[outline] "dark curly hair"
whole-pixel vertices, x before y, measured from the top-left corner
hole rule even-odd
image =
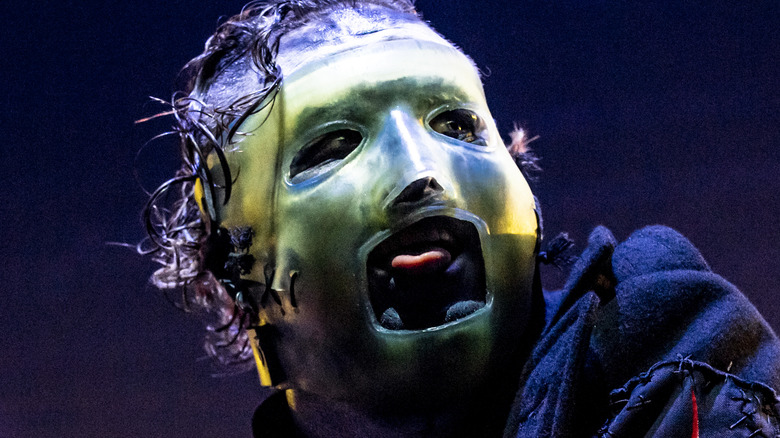
[[[252,368],[253,356],[247,331],[256,321],[256,313],[240,299],[240,275],[247,272],[254,261],[247,252],[253,235],[251,229],[226,230],[219,227],[214,205],[228,203],[236,176],[228,165],[223,151],[244,134],[237,129],[246,118],[272,104],[282,83],[283,73],[276,62],[280,39],[286,33],[315,21],[337,7],[377,6],[402,13],[414,20],[421,20],[414,7],[413,0],[271,0],[250,2],[236,15],[224,22],[206,42],[204,52],[187,63],[180,73],[186,84],[184,91],[176,92],[170,102],[155,99],[168,106],[168,110],[151,117],[172,116],[175,124],[169,133],[178,136],[182,165],[173,178],[160,185],[151,195],[143,211],[143,219],[148,235],[148,243],[138,246],[138,252],[152,255],[154,260],[162,265],[151,277],[151,282],[166,293],[167,297],[184,310],[206,313],[213,318],[207,325],[206,352],[221,364],[240,370]],[[536,170],[536,159],[526,147],[528,141],[521,130],[515,130],[509,149],[522,171]],[[212,153],[219,163],[214,174],[205,161]],[[241,90],[253,90],[237,97]],[[205,211],[200,210],[196,197]]]

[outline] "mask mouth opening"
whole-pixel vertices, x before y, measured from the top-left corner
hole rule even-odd
[[[485,306],[487,295],[484,260],[478,231],[473,223],[445,216],[436,216],[423,219],[393,234],[380,243],[367,256],[367,273],[369,297],[373,312],[380,326],[388,330],[423,330],[451,323],[467,317]]]

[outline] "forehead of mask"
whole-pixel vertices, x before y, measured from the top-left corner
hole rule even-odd
[[[283,35],[281,39],[277,62],[285,75],[289,75],[301,65],[328,57],[335,53],[370,44],[397,39],[413,39],[449,45],[441,36],[420,21],[416,16],[410,15],[368,4],[363,4],[350,9],[343,7],[320,13],[308,19],[306,24]]]
[[[402,38],[413,38],[423,41],[433,41],[448,44],[441,36],[420,21],[416,16],[392,10],[376,5],[362,3],[353,7],[338,6],[314,13],[306,18],[303,23],[286,32],[280,37],[278,55],[275,61],[286,77],[302,65],[350,48],[368,44]],[[244,94],[263,88],[263,74],[257,70],[253,60],[248,56],[242,56],[224,67],[205,83],[197,84],[195,94],[204,101],[215,107],[227,107]]]

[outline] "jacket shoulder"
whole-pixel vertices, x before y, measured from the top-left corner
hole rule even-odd
[[[614,282],[614,297],[602,304],[591,340],[591,347],[617,386],[631,377],[633,371],[646,369],[656,363],[684,357],[706,363],[720,370],[730,369],[733,374],[755,381],[761,381],[776,388],[780,385],[780,343],[772,330],[757,310],[736,287],[712,271],[698,250],[681,234],[667,227],[651,226],[637,231],[614,249],[611,260],[611,275]]]

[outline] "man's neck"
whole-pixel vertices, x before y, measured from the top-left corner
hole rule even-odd
[[[321,399],[316,396],[298,391],[288,390],[287,397],[295,425],[306,438],[356,437],[379,437],[383,438],[400,437],[408,438],[417,437],[433,438],[501,436],[511,400],[507,400],[506,395],[499,397],[476,397],[459,405],[455,404],[429,411],[410,413],[391,413],[386,410],[374,412],[342,402]]]

